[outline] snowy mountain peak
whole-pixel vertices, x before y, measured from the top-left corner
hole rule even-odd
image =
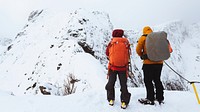
[[[14,41],[10,44],[9,49],[3,55],[1,59],[0,72],[4,74],[0,77],[6,80],[13,79],[17,79],[12,82],[6,82],[2,81],[0,85],[5,85],[1,88],[9,89],[15,94],[48,94],[61,95],[70,94],[74,92],[74,91],[81,92],[91,88],[100,87],[94,83],[98,82],[103,85],[101,80],[104,78],[97,78],[105,75],[104,70],[105,70],[95,58],[101,60],[101,63],[106,63],[105,48],[107,44],[111,34],[110,33],[113,27],[109,19],[108,14],[101,12],[96,11],[92,12],[81,9],[77,10],[78,11],[67,13],[63,12],[57,13],[48,12],[48,10],[34,11],[30,14],[26,27],[19,33]],[[70,92],[68,91],[66,87],[70,87]],[[93,55],[92,57],[85,52],[87,52]],[[94,73],[93,69],[94,70],[100,72]],[[84,69],[81,73],[79,69]],[[99,66],[97,69],[92,67]],[[89,68],[93,68],[92,70],[87,70]],[[91,64],[89,60],[93,60]],[[91,76],[95,79],[90,79]]]
[[[40,94],[63,95],[71,94],[75,92],[80,92],[88,90],[92,88],[103,88],[105,84],[106,68],[108,60],[107,59],[105,53],[106,46],[110,40],[113,26],[107,13],[96,11],[88,11],[83,9],[79,9],[72,12],[52,12],[48,10],[38,10],[31,13],[27,22],[23,30],[19,32],[15,39],[7,48],[5,52],[1,55],[0,62],[0,71],[3,75],[0,76],[2,80],[0,82],[1,88],[6,90],[11,91],[15,94]],[[170,59],[166,61],[169,65],[185,77],[192,80],[199,79],[199,71],[198,66],[200,66],[199,39],[195,37],[199,32],[199,24],[194,24],[189,27],[185,25],[180,21],[173,21],[157,26],[151,26],[156,31],[167,31],[168,37],[173,49]],[[136,54],[135,49],[138,40],[141,35],[141,33],[137,31],[125,31],[126,36],[132,44],[132,52],[131,59],[133,74],[132,79],[128,79],[128,86],[133,87],[143,87],[142,62],[138,55]],[[170,90],[188,90],[188,86],[186,82],[166,66],[164,64],[162,74],[162,79],[165,89]],[[116,87],[120,87],[117,84],[116,82]]]

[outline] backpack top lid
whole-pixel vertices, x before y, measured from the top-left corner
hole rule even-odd
[[[158,31],[160,32],[153,32],[147,35],[146,39],[146,43],[145,41],[146,45],[147,55],[150,60],[155,61],[159,61],[166,60],[170,57],[169,46],[169,41],[167,39],[167,33],[163,31]]]
[[[124,35],[124,31],[121,29],[115,29],[112,33],[112,37],[122,37]]]

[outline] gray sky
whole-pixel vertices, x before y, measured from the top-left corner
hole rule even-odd
[[[131,29],[135,29],[137,28],[142,29],[143,26],[148,25],[153,26],[161,24],[169,21],[176,20],[181,20],[186,23],[189,24],[197,22],[200,22],[200,0],[0,0],[0,37],[14,38],[19,31],[20,31],[27,21],[29,15],[31,11],[38,9],[45,9],[47,8],[59,10],[74,10],[80,8],[84,8],[90,10],[95,10],[107,12],[110,16],[112,22],[115,28]]]

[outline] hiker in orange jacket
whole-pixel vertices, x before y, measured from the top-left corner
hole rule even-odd
[[[106,55],[107,55],[109,59],[108,70],[108,82],[105,87],[107,91],[107,99],[109,103],[110,106],[114,105],[115,95],[115,88],[114,88],[117,76],[118,75],[120,83],[121,89],[120,87],[121,95],[121,108],[125,109],[129,103],[131,94],[128,92],[127,85],[127,76],[126,76],[128,64],[129,56],[129,50],[130,46],[128,40],[125,38],[123,38],[124,31],[121,29],[117,29],[113,31],[112,34],[113,37],[111,41],[108,45],[106,51]],[[122,66],[118,66],[114,64],[118,63],[116,64],[122,64]],[[122,45],[122,47],[117,47],[115,46],[120,46],[118,45]],[[120,57],[121,54],[123,58]],[[122,48],[124,49],[119,49]],[[113,47],[114,46],[116,47]]]
[[[163,90],[164,90],[161,80],[160,81],[161,74],[163,63],[163,61],[161,61],[155,62],[148,59],[147,55],[145,42],[147,35],[154,31],[148,26],[147,26],[143,28],[143,34],[139,39],[136,47],[136,51],[139,56],[140,56],[143,61],[143,66],[142,68],[144,76],[144,81],[146,89],[146,98],[139,99],[140,102],[141,100],[143,104],[147,104],[154,105],[154,100],[156,100],[160,103],[162,103],[164,99],[164,94]],[[154,82],[156,90],[156,95],[154,92],[154,87],[153,82]],[[155,98],[154,96],[155,94]]]

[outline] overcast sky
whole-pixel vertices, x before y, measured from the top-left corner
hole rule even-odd
[[[84,8],[90,10],[95,10],[107,12],[110,16],[112,22],[115,28],[131,29],[135,29],[137,28],[142,29],[143,26],[148,25],[153,26],[161,24],[170,21],[177,20],[181,20],[187,23],[191,23],[200,22],[200,0],[0,0],[0,37],[14,38],[19,31],[21,31],[22,27],[26,24],[28,17],[31,11],[38,9],[47,9],[49,8],[59,10],[74,10],[80,8]]]

